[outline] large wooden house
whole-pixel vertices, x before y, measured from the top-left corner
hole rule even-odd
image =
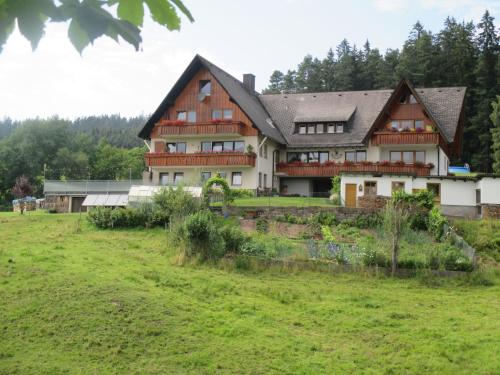
[[[226,178],[231,188],[260,189],[275,189],[282,194],[311,196],[328,194],[332,176],[342,173],[388,174],[410,176],[446,176],[450,157],[460,154],[463,129],[465,87],[427,88],[414,88],[410,82],[403,80],[392,90],[379,90],[261,95],[255,91],[255,76],[246,73],[240,81],[197,54],[140,132],[139,137],[150,141],[150,151],[145,156],[148,169],[144,177],[146,184],[168,185],[182,182],[187,185],[197,185],[217,173]],[[367,186],[369,190],[377,187]]]

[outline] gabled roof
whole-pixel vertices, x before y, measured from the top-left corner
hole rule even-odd
[[[260,95],[259,99],[273,119],[285,138],[289,147],[363,147],[364,138],[377,117],[391,95],[392,90],[369,90],[367,91],[354,91],[311,93],[283,94]],[[295,123],[298,116],[309,111],[314,116],[318,108],[322,108],[321,112],[326,113],[347,119],[347,127],[341,134],[317,134],[309,135],[295,134]]]
[[[274,140],[279,143],[286,143],[279,130],[273,124],[269,115],[259,101],[257,92],[251,92],[246,89],[240,81],[199,55],[196,55],[162,102],[139,133],[139,137],[145,139],[149,139],[149,135],[154,126],[170,106],[174,104],[176,98],[192,78],[202,67],[206,68],[226,91],[230,97],[243,111],[260,131],[264,135]]]
[[[449,143],[453,143],[459,123],[459,120],[465,97],[466,87],[425,88],[414,88],[412,84],[406,80],[401,80],[393,91],[366,135],[364,140],[365,142],[374,130],[386,111],[396,99],[405,85],[415,97],[417,101],[421,104],[429,117],[435,124],[442,137]]]

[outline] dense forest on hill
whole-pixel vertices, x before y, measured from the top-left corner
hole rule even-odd
[[[43,178],[52,179],[116,179],[141,178],[144,167],[144,155],[146,148],[137,134],[146,121],[146,117],[123,118],[117,115],[111,116],[95,116],[76,119],[72,121],[57,118],[14,121],[7,119],[0,121],[0,207],[7,207],[12,198],[11,190],[17,177],[25,174],[33,185],[35,196],[41,196],[43,189]]]
[[[499,33],[495,26],[493,17],[486,11],[477,26],[472,22],[458,22],[453,18],[448,17],[445,21],[442,30],[434,34],[417,21],[401,49],[389,49],[383,54],[376,48],[372,48],[368,40],[362,48],[352,45],[345,39],[334,49],[329,49],[325,57],[319,58],[307,54],[294,70],[289,70],[285,73],[277,70],[271,75],[268,87],[263,91],[267,93],[279,93],[312,92],[393,88],[402,77],[408,79],[417,87],[433,87],[466,86],[468,90],[466,100],[466,116],[463,154],[460,160],[454,162],[468,162],[475,171],[492,172],[492,142],[491,131],[493,124],[489,117],[493,109],[491,104],[500,93],[500,52]]]

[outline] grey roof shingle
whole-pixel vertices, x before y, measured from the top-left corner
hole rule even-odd
[[[260,95],[256,92],[249,92],[240,81],[199,55],[197,54],[140,132],[139,137],[149,140],[149,135],[155,124],[162,116],[192,77],[201,67],[205,67],[225,89],[233,100],[237,103],[263,135],[289,147],[350,147],[363,146],[372,126],[394,91],[395,90],[376,90],[312,93],[280,94]],[[448,87],[444,88],[412,88],[427,109],[448,142],[453,142],[457,129],[466,91],[466,87]],[[295,122],[319,122],[322,121],[348,121],[344,133],[336,134],[302,135],[294,134]],[[403,81],[397,86],[407,83],[410,87],[409,82]]]
[[[363,139],[391,95],[392,90],[375,90],[370,91],[329,92],[323,93],[280,94],[268,95],[262,95],[258,98],[270,114],[284,136],[289,146],[293,147],[310,146],[324,147],[329,146],[359,146],[363,145]],[[339,134],[300,135],[294,133],[294,120],[298,114],[311,111],[319,107],[330,108],[332,112],[349,112],[344,109],[355,109],[344,132]]]
[[[269,115],[259,101],[257,92],[252,93],[246,89],[240,81],[199,55],[196,55],[192,61],[175,84],[162,102],[139,133],[139,137],[145,139],[149,139],[149,135],[155,124],[163,115],[169,106],[173,104],[177,96],[192,77],[201,67],[207,68],[217,81],[222,85],[229,95],[240,107],[260,131],[263,134],[281,144],[286,143],[279,130],[273,125]]]
[[[443,132],[448,142],[453,142],[457,128],[466,92],[466,87],[445,87],[443,88],[416,88],[415,90],[429,111],[433,118],[437,121],[439,126]]]

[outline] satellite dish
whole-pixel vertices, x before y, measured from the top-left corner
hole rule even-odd
[[[206,97],[208,95],[204,92],[200,92],[198,95],[198,99],[201,103]]]

